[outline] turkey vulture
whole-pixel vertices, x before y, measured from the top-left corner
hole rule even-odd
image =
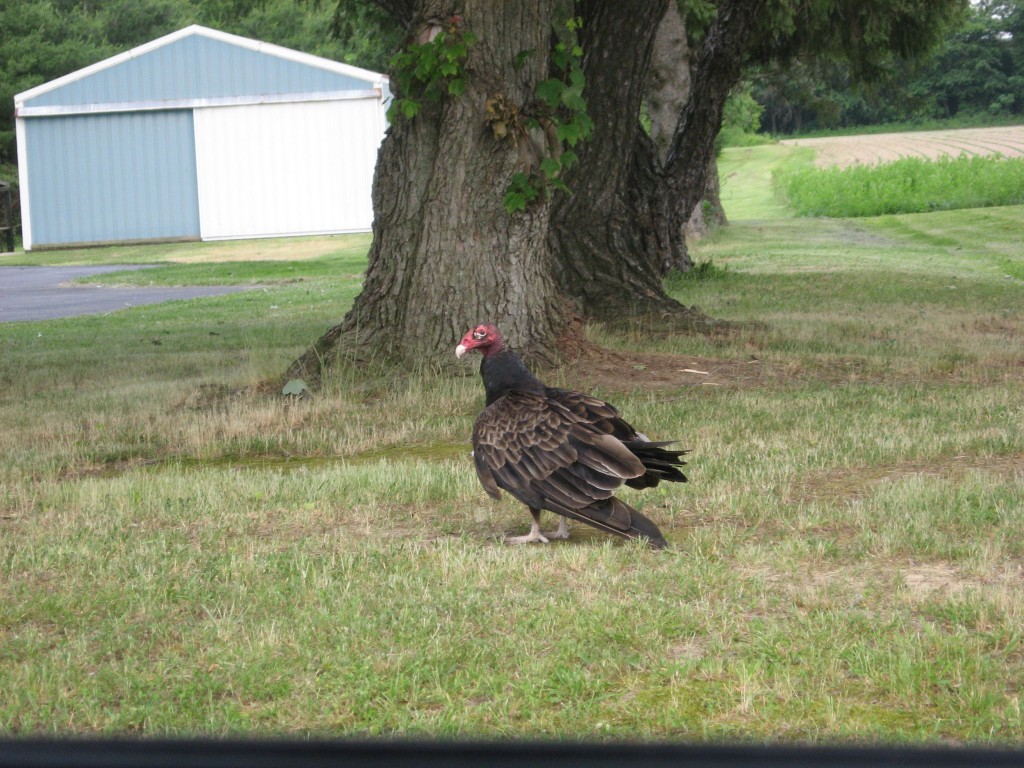
[[[668,546],[656,524],[613,495],[622,483],[635,488],[655,487],[660,481],[687,482],[681,470],[683,452],[665,449],[672,442],[652,442],[620,417],[614,406],[582,393],[544,386],[526,367],[518,354],[506,348],[503,336],[494,324],[482,324],[467,332],[455,351],[460,358],[474,348],[482,353],[481,373],[486,393],[486,406],[475,422],[472,441],[476,472],[486,492],[497,499],[502,488],[528,507],[534,520],[529,534],[508,539],[509,543],[548,542],[548,538],[568,538],[567,517],[627,538],[645,538],[653,548]],[[561,515],[557,533],[541,533],[539,523],[542,508]]]

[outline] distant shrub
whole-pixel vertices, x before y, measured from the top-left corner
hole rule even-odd
[[[743,147],[771,143],[775,141],[772,137],[759,134],[761,119],[764,107],[751,97],[749,84],[745,84],[740,88],[734,90],[729,96],[724,107],[722,127],[715,141],[716,154],[726,147]]]
[[[1024,158],[1007,159],[997,156],[961,157],[930,160],[907,158],[877,166],[856,165],[845,168],[804,168],[787,170],[773,175],[773,183],[778,193],[800,216],[858,217],[1019,204],[1024,203]]]
[[[766,134],[754,133],[747,132],[735,127],[727,126],[722,128],[716,140],[716,149],[718,150],[729,147],[744,147],[757,146],[776,143],[776,139]]]
[[[12,210],[11,215],[16,239],[20,242],[21,222],[19,180],[16,166],[0,163],[0,180],[9,184],[10,188]]]

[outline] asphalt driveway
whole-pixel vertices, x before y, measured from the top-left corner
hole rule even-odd
[[[248,286],[183,286],[111,287],[98,285],[74,284],[70,282],[91,275],[127,270],[142,269],[157,265],[114,265],[110,266],[90,266],[48,267],[22,266],[0,267],[0,322],[29,321],[108,313],[130,307],[191,298],[223,295],[250,289]]]

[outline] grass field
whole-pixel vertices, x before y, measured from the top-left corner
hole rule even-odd
[[[804,167],[774,174],[773,179],[776,188],[788,205],[802,216],[856,217],[1015,205],[1024,204],[1024,158],[1009,159],[996,156],[978,157],[961,156],[956,158],[944,157],[933,160],[906,158],[875,166],[854,165],[843,168]]]
[[[711,336],[589,328],[608,356],[546,374],[551,382],[591,388],[655,438],[678,438],[690,450],[690,484],[627,497],[661,525],[673,549],[661,554],[575,527],[570,541],[545,547],[509,547],[501,539],[527,529],[529,516],[513,501],[492,502],[479,487],[468,455],[471,424],[484,399],[474,365],[455,378],[340,370],[312,400],[287,401],[255,386],[282,369],[344,311],[359,288],[365,237],[52,253],[24,261],[169,261],[146,281],[257,281],[264,290],[77,319],[0,325],[0,691],[0,733],[277,734],[1021,745],[1024,732],[1024,265],[1021,206],[850,220],[792,219],[765,183],[792,147],[727,150],[721,161],[730,226],[693,250],[703,269],[670,285],[679,300],[748,327]]]

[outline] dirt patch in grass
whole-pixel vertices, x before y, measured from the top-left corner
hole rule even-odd
[[[629,392],[638,390],[657,391],[684,388],[712,388],[726,386],[756,386],[765,384],[765,369],[761,360],[752,354],[743,359],[714,358],[701,356],[616,350],[604,347],[589,341],[581,328],[576,328],[566,343],[559,343],[568,361],[551,371],[542,372],[542,377],[550,383],[586,392],[597,391]],[[723,322],[718,329],[710,328],[707,333],[728,335],[743,329]],[[649,328],[645,331],[662,337],[671,330]],[[750,324],[749,331],[764,330],[761,326]]]
[[[952,563],[941,561],[921,563],[903,561],[883,562],[874,560],[869,563],[860,563],[800,572],[780,571],[762,565],[740,568],[738,572],[748,579],[756,579],[773,592],[785,595],[792,604],[804,609],[850,608],[866,599],[870,600],[869,593],[882,585],[899,595],[900,603],[915,605],[962,599],[974,594],[998,601],[1002,596],[1015,594],[1024,575],[1024,563],[1008,562],[987,570],[984,574],[971,573]]]
[[[780,349],[781,332],[765,324],[748,323],[708,334],[727,356],[719,357],[612,349],[588,342],[574,346],[567,362],[552,370],[540,370],[541,377],[547,382],[585,391],[626,392],[644,391],[659,392],[690,389],[739,388],[788,389],[814,382],[837,386],[872,385],[982,384],[1019,381],[1024,384],[1024,357],[1014,354],[1016,337],[1024,330],[1024,316],[991,314],[958,320],[955,343],[965,345],[965,352],[951,346],[946,353],[912,359],[891,354],[886,346],[900,341],[899,332],[891,327],[863,329],[859,338],[867,343],[865,353],[853,354],[836,351],[796,354]],[[673,333],[645,332],[648,337],[671,338]],[[992,338],[1006,343],[992,344]]]
[[[582,353],[572,364],[559,369],[558,376],[569,387],[583,391],[657,391],[687,387],[747,387],[763,385],[766,381],[765,367],[759,359],[734,360],[685,355],[634,353],[591,347]]]
[[[813,502],[836,503],[857,499],[865,495],[882,482],[893,482],[913,476],[929,476],[946,479],[960,478],[969,471],[983,471],[1011,477],[1024,474],[1024,453],[1007,456],[949,456],[927,461],[905,461],[873,466],[851,467],[839,467],[810,475],[795,484],[784,500],[788,503]]]
[[[897,574],[902,590],[901,597],[908,603],[924,603],[939,600],[964,598],[973,594],[1000,603],[1008,596],[1017,594],[1024,574],[1024,564],[1017,562],[1009,562],[987,569],[984,575],[968,573],[952,564],[944,562],[912,564],[897,568]]]
[[[918,370],[901,373],[879,369],[863,357],[831,355],[821,360],[804,360],[784,359],[777,363],[765,361],[752,354],[742,358],[718,358],[701,356],[629,352],[592,347],[582,352],[572,362],[543,377],[549,382],[582,391],[629,392],[641,391],[660,392],[672,390],[708,390],[718,388],[749,388],[762,387],[780,389],[808,382],[823,382],[831,384],[879,384],[887,381],[908,380],[921,381]],[[1024,366],[1014,366],[1008,374],[1014,378],[1018,372],[1024,375]]]
[[[919,599],[939,595],[960,595],[969,587],[970,580],[965,578],[955,567],[947,563],[936,563],[911,566],[901,571],[902,581],[910,597],[914,599]]]

